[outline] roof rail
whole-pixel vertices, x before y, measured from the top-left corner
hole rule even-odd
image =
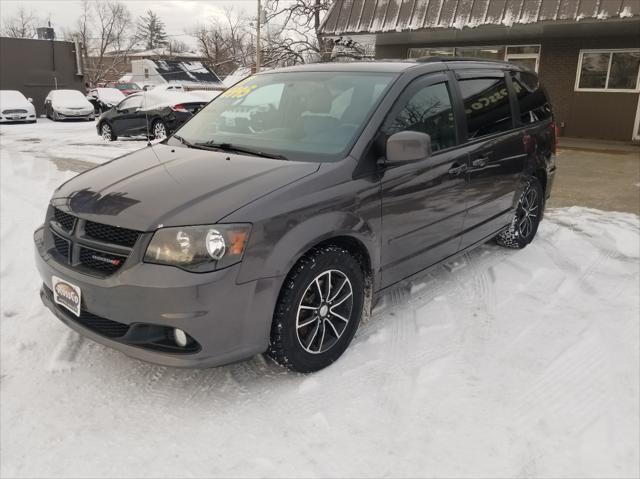
[[[480,62],[487,62],[504,64],[508,63],[502,60],[479,58],[467,57],[445,56],[426,56],[415,59],[415,61],[420,63],[441,62],[463,62],[467,61]]]

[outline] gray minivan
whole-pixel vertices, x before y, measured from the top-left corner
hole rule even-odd
[[[377,295],[422,271],[494,238],[501,245],[520,249],[534,239],[552,183],[555,169],[555,126],[549,100],[535,73],[507,63],[453,58],[430,58],[417,61],[317,64],[274,70],[250,77],[221,94],[168,139],[89,170],[60,186],[53,194],[44,225],[35,231],[37,265],[43,280],[41,299],[59,319],[85,336],[137,358],[169,366],[200,367],[220,365],[265,352],[281,364],[301,372],[316,371],[334,362],[348,348],[364,311]]]

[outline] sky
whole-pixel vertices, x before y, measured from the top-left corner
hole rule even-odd
[[[131,12],[134,18],[144,15],[147,9],[151,9],[160,17],[165,24],[167,33],[188,44],[193,45],[192,39],[185,35],[185,30],[189,30],[197,24],[206,22],[209,18],[220,16],[224,8],[231,7],[243,10],[252,16],[257,7],[257,0],[126,0],[125,3]],[[50,18],[52,25],[59,35],[63,28],[69,28],[74,24],[80,13],[80,0],[0,0],[0,20],[14,15],[21,5],[28,10],[32,10],[43,18]]]

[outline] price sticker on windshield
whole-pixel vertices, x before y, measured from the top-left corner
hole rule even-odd
[[[242,85],[237,85],[225,91],[222,95],[222,97],[233,98],[241,98],[246,96],[259,86],[255,84],[251,85],[244,85],[240,84]]]

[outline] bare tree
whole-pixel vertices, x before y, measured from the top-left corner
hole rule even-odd
[[[367,46],[349,38],[342,38],[332,39],[323,37],[320,33],[321,24],[333,1],[329,0],[266,0],[267,19],[271,27],[268,31],[272,32],[267,38],[264,56],[269,58],[273,64],[280,65],[293,63],[324,62],[342,58],[361,59],[371,55]]]
[[[39,20],[38,16],[31,10],[27,11],[24,6],[20,6],[17,12],[12,16],[5,19],[2,26],[2,35],[7,37],[18,38],[35,38]]]
[[[81,14],[76,23],[76,28],[67,34],[80,42],[85,66],[85,81],[91,85],[95,85],[103,81],[110,75],[119,74],[122,70],[126,63],[128,54],[136,42],[135,35],[132,34],[132,24],[131,15],[125,4],[117,0],[83,0]]]
[[[211,18],[208,23],[199,25],[190,32],[196,38],[199,48],[207,60],[208,65],[221,76],[225,76],[240,66],[251,65],[255,49],[252,45],[251,27],[249,19],[240,11],[234,8],[225,8],[223,18]]]
[[[332,2],[331,0],[295,0],[291,1],[275,0],[267,0],[265,4],[267,15],[267,20],[272,26],[271,33],[266,39],[266,45],[265,58],[275,64],[302,63],[313,61],[330,61],[333,43],[323,38],[319,33],[322,19],[328,10]]]
[[[177,39],[169,39],[166,45],[166,49],[170,55],[172,55],[187,52],[191,49],[185,42]]]

